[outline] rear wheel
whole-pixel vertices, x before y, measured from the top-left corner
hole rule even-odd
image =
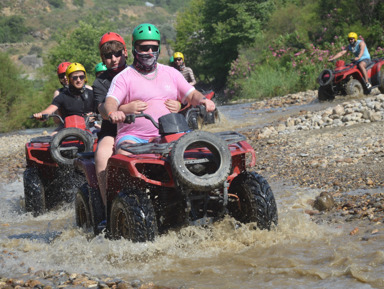
[[[229,214],[237,220],[244,223],[256,222],[259,229],[270,229],[272,224],[277,225],[278,219],[277,207],[273,193],[267,181],[261,176],[253,172],[245,172],[236,177],[232,182],[229,189],[229,194],[231,198],[228,207]]]
[[[112,238],[116,239],[123,238],[136,242],[140,242],[153,241],[158,234],[158,229],[154,209],[151,201],[145,193],[137,189],[129,189],[123,192],[122,192],[113,200],[111,208],[110,223],[109,227]]]
[[[346,85],[346,91],[347,95],[354,97],[356,97],[362,95],[364,91],[362,85],[359,81],[355,79],[350,79]]]
[[[32,212],[33,216],[37,216],[43,214],[46,210],[45,190],[43,183],[38,174],[38,170],[35,168],[27,168],[24,172],[23,179],[24,189],[25,203],[25,207],[27,212]]]

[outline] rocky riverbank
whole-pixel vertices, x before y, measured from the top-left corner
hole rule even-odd
[[[361,234],[361,240],[369,240],[384,232],[380,225],[384,220],[384,131],[383,127],[384,113],[384,96],[375,91],[371,95],[355,99],[337,99],[319,110],[313,109],[317,101],[317,91],[308,91],[268,100],[255,102],[249,109],[263,117],[259,110],[285,109],[291,106],[302,105],[303,109],[293,114],[287,114],[270,123],[266,122],[264,127],[243,132],[256,151],[257,161],[254,170],[265,176],[270,183],[286,182],[300,187],[318,190],[318,197],[309,202],[313,209],[305,211],[318,223],[334,223],[353,222],[355,229],[349,233],[355,235]],[[126,281],[113,278],[63,272],[39,271],[35,273],[32,267],[26,275],[11,278],[0,275],[0,288],[81,288],[164,288],[151,283],[145,284],[138,280]],[[25,168],[24,144],[36,135],[9,134],[0,136],[0,175],[4,183],[22,179],[22,173]],[[12,258],[12,254],[3,249],[0,255],[0,267],[3,258]],[[280,113],[276,110],[263,113]],[[364,232],[359,232],[359,228],[364,228]],[[279,192],[274,192],[277,199]]]

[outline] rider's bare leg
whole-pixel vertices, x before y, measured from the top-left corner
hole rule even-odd
[[[95,166],[98,183],[103,202],[106,205],[106,169],[108,160],[113,154],[114,141],[115,141],[114,137],[108,136],[104,136],[98,143],[97,149],[95,153]]]
[[[367,66],[366,62],[362,61],[360,62],[359,63],[359,67],[361,72],[362,72],[365,82],[368,83],[368,78],[366,70],[366,64]]]

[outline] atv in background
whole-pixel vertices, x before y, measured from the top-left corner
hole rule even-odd
[[[89,121],[94,115],[85,116],[85,117],[75,115],[66,117],[64,121],[58,114],[43,115],[43,120],[54,117],[59,119],[65,127],[52,136],[42,136],[31,139],[25,146],[26,158],[26,168],[23,175],[25,206],[27,212],[31,212],[35,216],[41,215],[46,211],[51,209],[62,202],[69,202],[73,201],[74,197],[73,189],[78,187],[78,182],[83,183],[84,179],[79,174],[74,172],[73,167],[74,159],[79,152],[86,152],[93,151],[96,147],[96,139],[91,132],[91,122]]]
[[[342,95],[357,96],[363,94],[369,94],[371,90],[377,87],[381,93],[384,93],[384,72],[381,71],[384,63],[384,58],[374,58],[366,68],[369,81],[372,85],[371,89],[367,89],[365,83],[362,73],[355,62],[348,64],[341,60],[336,61],[336,66],[334,70],[326,69],[321,72],[318,78],[318,82],[320,86],[318,90],[318,97],[319,101],[334,100],[336,95]]]
[[[183,115],[173,113],[160,117],[158,124],[147,114],[127,115],[126,122],[131,124],[138,117],[144,117],[149,120],[159,129],[160,137],[146,144],[126,144],[121,147],[132,155],[115,154],[109,159],[106,171],[107,183],[107,195],[101,195],[98,187],[93,153],[82,153],[75,161],[76,168],[85,174],[87,181],[77,192],[75,203],[76,225],[97,234],[106,227],[107,235],[114,239],[124,238],[137,242],[153,241],[159,234],[188,225],[206,225],[221,219],[228,214],[243,223],[254,222],[259,229],[268,229],[277,224],[277,208],[273,193],[267,181],[259,174],[247,171],[247,166],[251,167],[255,165],[256,159],[255,153],[243,135],[232,131],[212,133],[199,130],[191,131]]]
[[[204,105],[200,105],[193,107],[189,104],[181,108],[182,109],[178,112],[184,115],[190,128],[194,130],[198,129],[202,129],[204,125],[216,123],[220,121],[219,114],[217,108],[212,112],[207,112]],[[215,92],[211,90],[209,91],[202,91],[202,94],[208,99],[212,100],[215,96]]]

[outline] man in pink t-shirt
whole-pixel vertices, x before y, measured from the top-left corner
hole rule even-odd
[[[142,112],[150,115],[157,121],[160,116],[170,113],[171,107],[175,102],[169,100],[177,100],[183,103],[189,103],[194,106],[201,104],[206,106],[207,111],[214,111],[215,105],[211,100],[207,99],[184,79],[184,78],[178,71],[171,67],[159,64],[157,62],[160,50],[160,32],[153,24],[139,24],[134,30],[132,34],[132,50],[134,57],[134,63],[117,75],[113,80],[107,95],[105,103],[105,109],[109,116],[112,122],[118,124],[118,128],[115,144],[116,153],[128,153],[120,149],[121,145],[125,143],[143,143],[147,142],[152,138],[158,136],[158,129],[154,127],[150,121],[144,118],[137,118],[134,124],[124,124],[125,114],[138,114]]]

